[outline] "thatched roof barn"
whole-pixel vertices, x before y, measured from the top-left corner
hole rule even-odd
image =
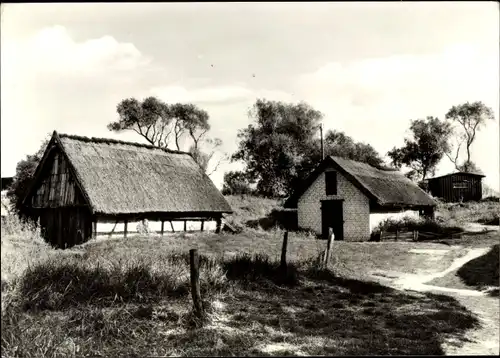
[[[360,240],[368,239],[370,235],[370,222],[375,218],[372,214],[400,213],[409,210],[430,213],[437,204],[430,196],[414,183],[399,172],[394,170],[381,170],[367,164],[343,158],[328,156],[323,161],[292,195],[285,202],[285,208],[297,208],[298,225],[302,228],[315,230],[318,234],[327,232],[330,226],[335,230],[337,239]]]
[[[55,130],[35,174],[33,182],[24,202],[39,219],[49,241],[68,246],[87,240],[95,229],[96,222],[138,221],[143,219],[165,221],[186,219],[193,220],[217,220],[219,224],[223,213],[232,213],[231,208],[219,191],[189,153],[158,148],[153,146],[107,139],[81,137],[72,135],[59,134]]]

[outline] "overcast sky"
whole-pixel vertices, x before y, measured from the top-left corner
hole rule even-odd
[[[209,112],[212,128],[210,135],[224,140],[223,150],[230,154],[237,149],[237,130],[248,125],[247,111],[257,98],[295,102],[304,101],[323,112],[325,128],[344,131],[356,140],[370,143],[383,155],[394,146],[402,145],[411,120],[433,115],[442,118],[450,107],[468,101],[482,101],[494,110],[496,119],[481,130],[473,146],[472,157],[487,176],[484,182],[499,190],[499,8],[497,2],[407,2],[337,3],[132,3],[56,4],[2,4],[1,35],[1,176],[13,176],[17,162],[38,149],[43,139],[55,129],[63,133],[141,141],[135,133],[116,134],[108,131],[105,125],[117,119],[116,106],[122,99],[130,97],[141,99],[154,94],[167,102],[193,102]],[[237,163],[223,166],[211,177],[220,188],[224,171],[239,167]],[[445,157],[439,166],[436,174],[444,174],[454,169]]]

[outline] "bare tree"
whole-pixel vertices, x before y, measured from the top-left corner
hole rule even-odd
[[[463,169],[472,168],[471,161],[471,147],[476,137],[477,132],[483,127],[488,120],[494,120],[493,110],[480,101],[471,103],[467,102],[457,106],[453,106],[446,115],[446,119],[451,121],[455,126],[457,144],[450,149],[446,154],[457,170]],[[466,159],[462,165],[459,162],[460,149],[465,146],[466,152]],[[453,157],[452,152],[455,152]]]

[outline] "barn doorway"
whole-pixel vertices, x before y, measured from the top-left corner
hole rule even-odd
[[[323,239],[328,239],[328,233],[330,227],[331,227],[335,236],[334,239],[337,240],[344,240],[344,230],[343,226],[344,222],[343,217],[343,200],[321,200],[322,222],[322,235]]]
[[[42,230],[42,234],[46,241],[54,247],[61,248],[71,247],[75,245],[80,244],[88,240],[92,234],[92,222],[90,213],[86,207],[62,207],[60,208],[46,208],[41,211],[40,216],[40,223]]]

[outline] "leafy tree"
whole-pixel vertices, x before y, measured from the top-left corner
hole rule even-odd
[[[109,123],[107,127],[110,131],[121,132],[127,130],[131,130],[137,133],[147,140],[152,145],[162,148],[168,148],[170,136],[172,132],[171,124],[173,115],[168,105],[154,97],[149,97],[141,102],[134,98],[125,99],[118,104],[117,109],[119,116],[119,120],[114,122]]]
[[[250,184],[245,173],[240,171],[229,171],[224,174],[224,181],[222,191],[222,195],[230,195],[251,194],[252,190]]]
[[[448,148],[446,154],[457,170],[471,171],[476,168],[471,161],[471,147],[476,137],[477,132],[484,126],[487,120],[494,120],[494,115],[492,109],[486,106],[483,102],[478,101],[471,103],[467,102],[464,104],[453,106],[444,117],[452,123],[457,142],[455,146]],[[460,150],[465,146],[466,150],[466,160],[461,164],[459,162]],[[454,157],[450,154],[454,152]]]
[[[246,166],[245,172],[249,180],[257,183],[257,191],[263,196],[284,196],[290,192],[292,180],[297,176],[297,169],[304,158],[304,154],[310,151],[310,147],[317,129],[322,114],[305,103],[291,104],[275,101],[268,101],[264,99],[258,99],[248,114],[256,122],[239,131],[238,136],[240,141],[238,150],[232,155],[232,160],[242,160]]]
[[[179,151],[181,138],[188,137],[191,142],[189,151],[200,166],[206,171],[208,167],[208,163],[222,143],[219,139],[205,138],[210,129],[208,113],[195,105],[178,103],[169,105],[155,97],[148,97],[142,101],[132,98],[122,100],[117,106],[119,120],[109,123],[107,127],[111,131],[120,132],[128,130],[132,130],[144,138],[152,145],[162,148],[168,148],[174,144]],[[201,147],[212,146],[211,152],[205,153]],[[224,157],[216,165],[212,173],[217,169]]]
[[[12,183],[8,189],[6,194],[11,204],[13,211],[18,214],[21,218],[26,220],[30,218],[30,213],[26,207],[24,207],[22,203],[32,182],[37,166],[42,158],[49,141],[51,137],[47,137],[42,143],[41,147],[35,154],[27,155],[25,159],[17,163],[15,176]]]
[[[375,149],[369,144],[354,141],[354,140],[343,132],[333,130],[326,133],[325,140],[325,153],[328,155],[337,156],[358,161],[367,163],[375,167],[379,167],[383,164],[383,160]]]
[[[477,173],[481,172],[480,168],[472,161],[464,161],[462,164],[457,166],[456,168],[458,171],[472,173]]]
[[[249,114],[255,122],[239,132],[238,137],[240,141],[238,151],[232,155],[232,160],[242,160],[246,164],[245,173],[248,179],[257,183],[257,193],[266,196],[280,197],[290,194],[297,184],[313,171],[321,161],[321,154],[319,132],[319,122],[322,118],[322,114],[305,103],[293,104],[258,99]],[[324,143],[325,155],[334,155],[364,162],[377,166],[382,165],[382,160],[374,148],[368,144],[358,143],[344,133],[336,131],[327,131]]]
[[[433,174],[437,165],[444,155],[448,150],[448,141],[451,134],[450,124],[435,117],[427,117],[426,120],[419,119],[411,121],[410,129],[413,137],[404,139],[404,146],[398,148],[394,148],[386,154],[391,158],[393,165],[399,169],[404,165],[411,169],[406,175],[410,178],[416,180],[419,178],[425,180],[428,174]]]

